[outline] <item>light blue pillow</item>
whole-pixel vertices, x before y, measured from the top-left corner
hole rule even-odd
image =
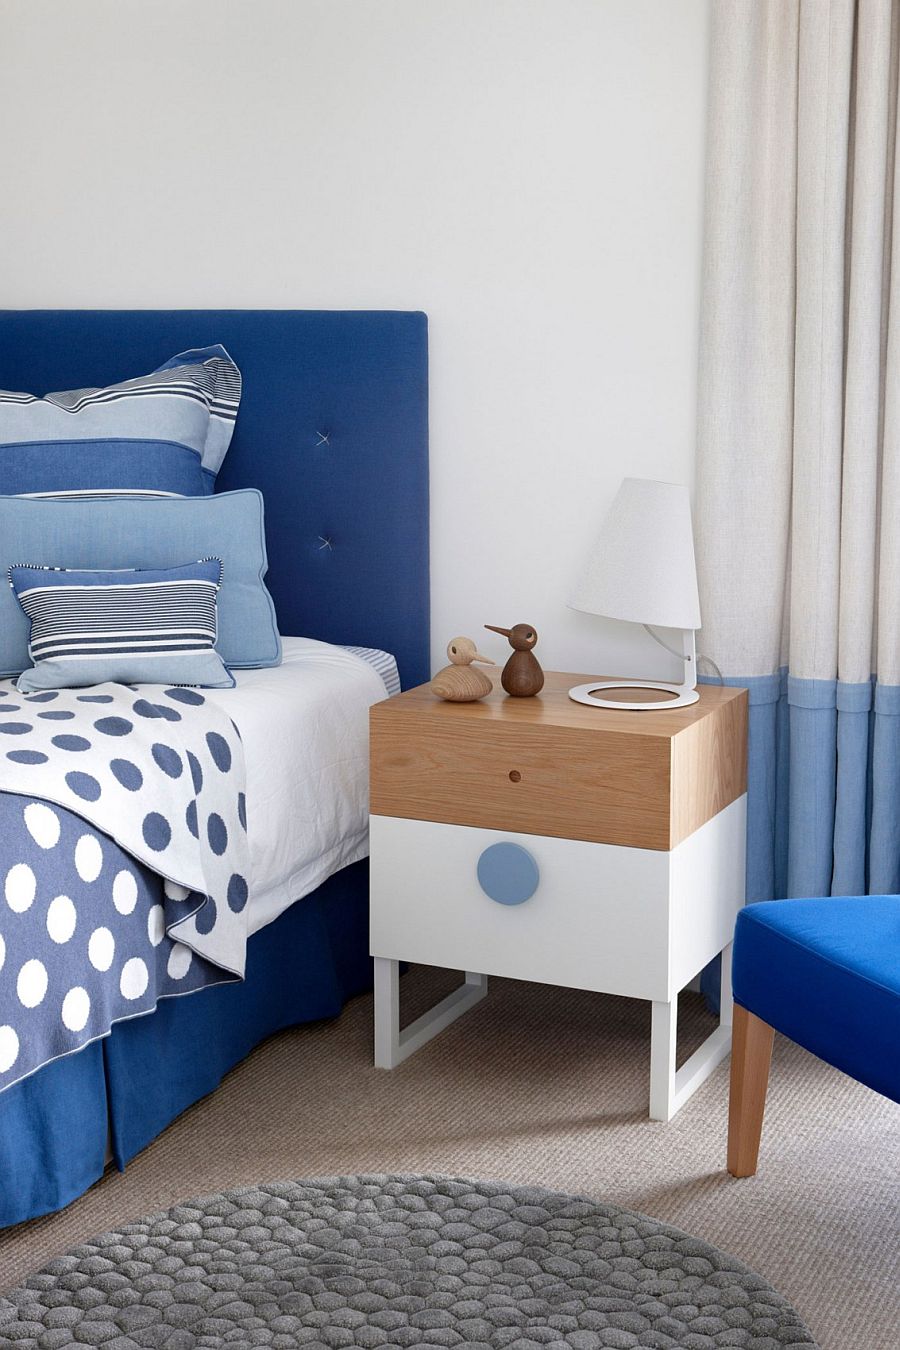
[[[272,599],[263,582],[267,568],[262,495],[254,488],[203,497],[146,498],[124,497],[109,500],[0,497],[0,572],[29,559],[68,569],[108,570],[121,568],[162,569],[182,563],[185,558],[219,557],[222,563],[222,579],[218,597],[218,637],[216,649],[229,669],[280,665],[281,647]],[[28,655],[29,623],[8,586],[0,584],[0,675],[18,675],[31,665]]]
[[[67,570],[54,567],[16,565],[9,568],[10,585],[31,626],[29,653],[34,665],[19,676],[16,687],[22,692],[90,686],[106,682],[145,683],[230,688],[236,683],[214,649],[217,633],[216,604],[222,569],[220,559],[210,558],[168,569]]]
[[[40,398],[32,394],[0,391],[0,493],[10,495],[149,493],[164,495],[207,495],[213,492],[215,479],[231,440],[241,394],[241,375],[225,348],[217,346],[180,353],[150,374],[107,387],[52,393]]]

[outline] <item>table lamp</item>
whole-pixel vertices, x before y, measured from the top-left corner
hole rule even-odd
[[[589,613],[642,624],[654,640],[684,661],[684,681],[680,684],[637,679],[599,681],[577,686],[568,691],[571,699],[584,704],[633,711],[650,711],[689,705],[697,701],[695,631],[701,623],[688,488],[682,485],[635,478],[625,478],[608,512],[601,533],[569,602],[570,607]],[[665,697],[649,701],[629,701],[603,698],[603,690],[635,688],[664,691]],[[681,650],[677,650],[653,632],[653,626],[683,630]]]

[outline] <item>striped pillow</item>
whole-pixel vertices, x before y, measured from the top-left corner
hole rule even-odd
[[[240,371],[222,346],[217,346],[180,353],[151,374],[106,387],[51,393],[40,399],[32,394],[0,391],[0,495],[117,495],[122,494],[203,496],[211,494],[234,429],[241,393]]]
[[[78,687],[106,682],[199,685],[206,687],[233,687],[234,681],[214,649],[217,633],[216,601],[221,577],[221,560],[210,557],[192,564],[159,570],[73,570],[44,566],[15,565],[9,569],[10,584],[31,625],[29,655],[35,666],[20,675],[16,688],[25,693],[45,689]]]

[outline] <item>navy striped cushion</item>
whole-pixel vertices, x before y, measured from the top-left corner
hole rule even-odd
[[[91,685],[107,681],[233,687],[234,681],[214,649],[217,635],[216,601],[221,577],[221,560],[212,558],[177,567],[157,570],[70,570],[44,566],[16,565],[9,569],[10,585],[32,625],[28,652],[35,666],[21,675],[16,686],[22,691]]]
[[[153,373],[111,386],[48,394],[43,399],[27,393],[0,391],[0,495],[102,495],[126,493],[197,496],[210,494],[233,433],[241,392],[241,373],[222,346],[179,353]]]

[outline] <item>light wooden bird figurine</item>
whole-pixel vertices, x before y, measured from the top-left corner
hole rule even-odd
[[[537,694],[544,685],[544,673],[532,650],[539,636],[532,625],[520,623],[508,629],[486,624],[485,628],[505,636],[514,650],[502,671],[501,684],[508,695],[515,697],[529,697]]]
[[[478,653],[475,643],[464,635],[451,640],[446,650],[451,664],[439,671],[430,682],[431,691],[445,701],[464,702],[480,699],[493,690],[493,684],[489,677],[472,666],[475,661],[493,665],[495,661]]]

